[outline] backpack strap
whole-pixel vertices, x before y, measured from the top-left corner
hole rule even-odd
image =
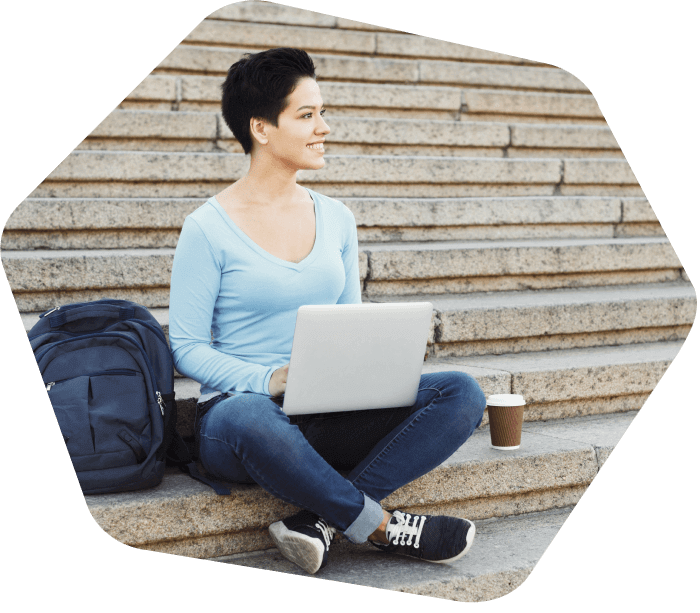
[[[111,305],[97,305],[99,306],[85,305],[90,307],[89,311],[83,308],[61,311],[49,317],[49,324],[52,330],[60,328],[66,324],[75,321],[86,319],[91,319],[96,322],[92,329],[97,330],[102,329],[106,324],[99,318],[111,318],[122,321],[134,318],[135,309],[132,307],[119,307]],[[81,332],[88,332],[91,328],[85,327]]]
[[[175,392],[160,394],[166,406],[165,413],[167,417],[164,423],[165,430],[164,437],[167,447],[165,451],[165,459],[168,464],[175,465],[183,472],[187,472],[191,477],[213,488],[218,495],[231,495],[230,489],[221,484],[202,475],[197,466],[187,445],[177,430],[176,426],[177,418],[177,405],[175,401]]]
[[[202,475],[192,457],[186,444],[180,435],[176,432],[172,439],[167,452],[167,458],[171,463],[176,465],[182,472],[186,472],[193,478],[213,488],[218,495],[231,495],[230,489],[221,484]]]
[[[117,436],[127,444],[131,448],[135,455],[138,463],[141,463],[145,461],[147,457],[147,452],[142,446],[137,439],[132,436],[126,429],[123,429],[117,433]]]

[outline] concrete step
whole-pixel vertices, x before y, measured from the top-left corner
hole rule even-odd
[[[473,369],[483,369],[485,373],[482,388],[487,395],[493,393],[510,393],[521,394],[527,402],[525,417],[526,422],[570,418],[586,415],[600,415],[640,409],[682,346],[682,341],[664,342],[568,349],[553,349],[545,351],[482,356],[434,359],[434,364],[443,370],[459,369],[471,374]],[[497,373],[507,373],[510,377],[510,389],[503,385],[503,379],[497,378]]]
[[[355,215],[359,242],[382,242],[466,240],[491,240],[553,238],[608,238],[638,236],[664,236],[663,231],[646,198],[582,197],[549,197],[479,198],[440,199],[436,198],[398,199],[394,198],[344,198],[343,202]],[[30,198],[19,204],[7,221],[2,236],[2,250],[54,249],[94,249],[175,247],[184,218],[204,203],[203,199],[152,198],[132,199],[102,199]]]
[[[434,357],[497,354],[529,351],[677,340],[686,338],[695,320],[697,308],[697,296],[691,283],[684,279],[674,282],[604,287],[482,292],[449,295],[429,294],[374,296],[372,302],[431,301],[434,310],[428,342],[430,355]],[[169,286],[145,289],[140,287],[65,291],[21,292],[12,290],[18,313],[37,313],[59,305],[106,298],[132,300],[152,309],[168,306]],[[133,278],[140,265],[138,261],[124,258],[121,276]],[[104,273],[93,266],[88,277],[100,279]],[[48,267],[45,281],[49,284],[57,273]],[[7,274],[6,254],[2,261]]]
[[[318,53],[311,51],[310,55],[315,65],[318,80],[336,80],[356,82],[370,82],[454,85],[544,91],[590,93],[579,79],[559,68],[528,66],[517,66],[479,62],[429,59],[410,59]],[[181,73],[225,76],[230,66],[247,54],[260,50],[244,45],[224,46],[180,44],[154,69],[153,74]]]
[[[431,301],[434,311],[433,321],[434,331],[429,356],[438,358],[491,355],[619,345],[678,340],[686,337],[695,316],[697,301],[692,285],[686,282],[533,291],[528,290],[446,295],[391,296],[373,299],[377,301]]]
[[[681,266],[668,240],[662,237],[634,237],[611,239],[562,239],[487,241],[454,241],[411,243],[361,243],[358,259],[360,278],[365,294],[371,298],[407,296],[424,293],[439,294],[461,291],[500,291],[532,287],[546,289],[576,286],[605,285],[650,282],[655,279],[676,280],[680,278]],[[120,292],[137,288],[145,292],[169,286],[174,248],[155,249],[116,249],[7,251],[2,253],[2,264],[15,297],[40,299],[41,293],[84,291],[88,290]],[[167,306],[152,300],[146,306]],[[25,308],[20,311],[38,310],[45,307]]]
[[[398,32],[389,28],[368,24],[333,16],[269,2],[240,2],[225,6],[208,16],[209,19],[277,24],[311,26],[342,29],[376,31],[393,32]]]
[[[356,545],[339,541],[330,549],[328,566],[311,577],[463,602],[482,602],[498,598],[511,592],[524,582],[567,518],[573,507],[564,508],[497,519],[477,520],[475,541],[465,557],[451,564],[430,564],[406,557],[383,554],[370,544]],[[213,561],[304,576],[310,576],[280,555],[277,549],[209,558]]]
[[[609,285],[632,271],[639,271],[677,269],[680,276],[680,264],[666,237],[634,237],[612,239],[596,238],[484,241],[465,241],[374,243],[363,243],[360,248],[368,257],[368,274],[363,278],[368,296],[455,292],[467,285],[474,291],[492,291],[505,290],[517,278],[517,288],[525,288],[532,277],[545,275],[538,288],[550,288],[571,286],[558,275],[576,275],[577,281],[587,285]],[[642,282],[643,277],[635,275],[634,283]],[[617,273],[606,282],[609,273]]]
[[[662,326],[683,326],[692,323],[696,296],[691,283],[680,281],[652,284],[632,284],[628,286],[597,286],[589,288],[567,288],[556,290],[527,290],[488,292],[476,292],[458,295],[420,294],[416,295],[375,297],[362,301],[430,301],[434,308],[428,343],[444,341],[459,342],[465,340],[471,342],[471,352],[477,352],[477,341],[506,339],[508,326],[519,321],[512,318],[517,316],[522,320],[531,315],[535,318],[550,316],[557,310],[586,309],[585,319],[591,324],[589,332],[616,330],[609,322],[603,326],[603,320],[597,321],[590,310],[595,307],[600,309],[619,308],[616,303],[628,301],[638,309],[650,308],[653,302],[668,312],[660,319],[655,314],[650,321],[658,322]],[[168,337],[169,311],[166,307],[148,307]],[[638,330],[645,327],[644,315],[640,312],[638,317],[630,318],[620,330]],[[462,319],[473,319],[474,313],[479,312],[479,319],[471,325],[468,338],[463,339],[458,336],[467,330],[462,329],[458,314],[463,310]],[[26,331],[38,321],[39,311],[20,310]],[[517,343],[496,353],[512,353],[522,351],[538,351],[537,347],[525,349],[522,337],[517,337]],[[573,335],[584,330],[580,321],[578,327],[562,328],[560,324],[556,329]],[[533,329],[536,337],[548,335],[546,328],[547,322]],[[445,329],[444,324],[449,320],[456,329]],[[630,337],[621,342],[644,342]],[[65,300],[46,308],[70,303]],[[485,355],[489,352],[481,351],[477,355]]]
[[[393,57],[458,60],[518,65],[547,66],[542,64],[508,55],[401,32],[381,31],[368,31],[364,29],[338,27],[337,22],[332,25],[315,22],[307,25],[280,20],[276,23],[261,23],[252,14],[249,20],[234,20],[211,16],[200,23],[182,42],[188,44],[222,46],[241,46],[263,49],[274,47],[298,47],[310,52],[323,52],[339,54],[366,55],[378,57]]]
[[[456,121],[331,116],[327,118],[331,131],[326,140],[327,155],[422,155],[476,157],[622,157],[622,153],[608,126],[593,126]],[[115,110],[79,145],[78,149],[162,151],[227,151],[233,153],[244,153],[220,114],[206,112]]]
[[[654,357],[656,350],[675,351],[676,344],[686,337],[694,319],[697,299],[690,283],[674,284],[667,283],[651,285],[547,291],[498,292],[451,296],[426,295],[411,297],[392,297],[390,301],[427,300],[433,303],[433,314],[428,339],[427,367],[432,360],[448,360],[451,369],[455,363],[505,372],[520,372],[521,364],[527,364],[532,352],[574,351],[571,355],[562,353],[560,368],[565,368],[568,358],[594,360],[586,368],[600,367],[608,358],[638,360],[637,347]],[[537,397],[537,403],[566,401],[593,397],[589,391],[561,397],[548,390],[549,398]],[[169,313],[167,308],[149,308],[152,313],[168,336]],[[25,328],[28,332],[38,318],[37,312],[21,312]],[[198,396],[198,389],[190,387],[182,390],[181,400],[191,401]],[[601,393],[606,397],[625,395],[623,387],[616,391]],[[485,384],[489,390],[493,384],[500,390],[503,381],[499,380]],[[517,354],[515,366],[502,355]],[[629,393],[648,393],[653,386]],[[119,297],[119,293],[113,292],[100,297]],[[517,391],[529,398],[530,390]],[[608,389],[601,383],[598,392]],[[64,300],[58,304],[66,304],[74,300]],[[668,347],[655,343],[670,343]]]
[[[557,191],[564,195],[637,196],[644,195],[625,159],[606,158],[590,159],[554,159],[540,158],[511,159],[476,157],[353,155],[327,155],[323,169],[313,171],[301,170],[298,180],[332,197],[398,197],[553,196]],[[197,152],[73,151],[29,196],[33,198],[98,197],[207,197],[225,188],[247,172],[250,161],[242,154]]]
[[[474,377],[487,397],[492,394],[512,393],[521,394],[527,403],[524,418],[527,422],[623,412],[640,409],[683,344],[681,341],[601,347],[552,350],[540,352],[441,359],[431,358],[424,362],[422,372],[427,373],[461,370]],[[196,403],[200,393],[200,384],[181,375],[176,377],[175,388],[178,407],[178,431],[185,436],[192,436]],[[482,423],[487,426],[489,419],[486,412]]]
[[[350,116],[447,120],[579,123],[601,125],[607,125],[593,95],[587,94],[534,92],[505,89],[467,88],[425,85],[420,87],[396,84],[324,81],[321,85],[324,103],[331,117]],[[190,75],[161,74],[148,76],[119,106],[123,109],[166,110],[219,112],[221,102],[221,77]]]
[[[524,424],[520,450],[505,452],[491,449],[488,428],[481,428],[449,459],[430,473],[396,491],[382,502],[384,507],[437,514],[452,514],[477,520],[568,507],[578,501],[636,414],[636,412]],[[232,485],[230,496],[217,496],[212,489],[175,470],[170,470],[158,487],[138,492],[85,496],[88,508],[99,525],[115,539],[134,547],[199,558],[207,558],[270,548],[272,544],[267,531],[269,524],[295,512],[294,507],[275,498],[256,485]]]

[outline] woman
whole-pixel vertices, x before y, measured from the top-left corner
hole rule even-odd
[[[177,370],[202,384],[195,426],[201,463],[211,475],[228,482],[257,483],[269,493],[302,509],[300,513],[270,525],[270,534],[282,554],[311,574],[325,566],[333,533],[339,531],[354,544],[369,541],[387,552],[409,555],[434,562],[450,562],[467,553],[476,529],[468,519],[384,511],[379,502],[393,491],[432,470],[455,452],[481,423],[486,399],[475,380],[461,371],[422,375],[416,403],[412,407],[287,417],[280,407],[287,377],[297,309],[304,304],[361,303],[356,225],[352,212],[340,202],[297,185],[297,170],[323,168],[324,141],[329,131],[312,61],[302,49],[280,48],[249,55],[232,65],[222,88],[222,115],[250,159],[249,172],[186,217],[175,254],[171,282],[169,335]]]

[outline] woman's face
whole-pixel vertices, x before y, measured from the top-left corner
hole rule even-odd
[[[302,79],[289,96],[287,106],[278,117],[278,128],[266,123],[265,130],[268,140],[264,148],[280,162],[296,170],[305,169],[320,169],[325,165],[323,142],[330,129],[323,118],[324,110],[319,87],[315,80],[307,77]]]

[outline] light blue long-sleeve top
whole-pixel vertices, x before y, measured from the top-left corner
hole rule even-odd
[[[261,248],[241,230],[213,197],[185,219],[174,256],[170,290],[169,335],[175,366],[180,373],[200,383],[200,401],[219,392],[246,391],[269,395],[269,382],[273,372],[290,361],[297,310],[302,305],[361,303],[358,263],[357,229],[353,213],[339,201],[308,190],[314,202],[316,229],[315,243],[309,255],[298,264],[275,257]]]

